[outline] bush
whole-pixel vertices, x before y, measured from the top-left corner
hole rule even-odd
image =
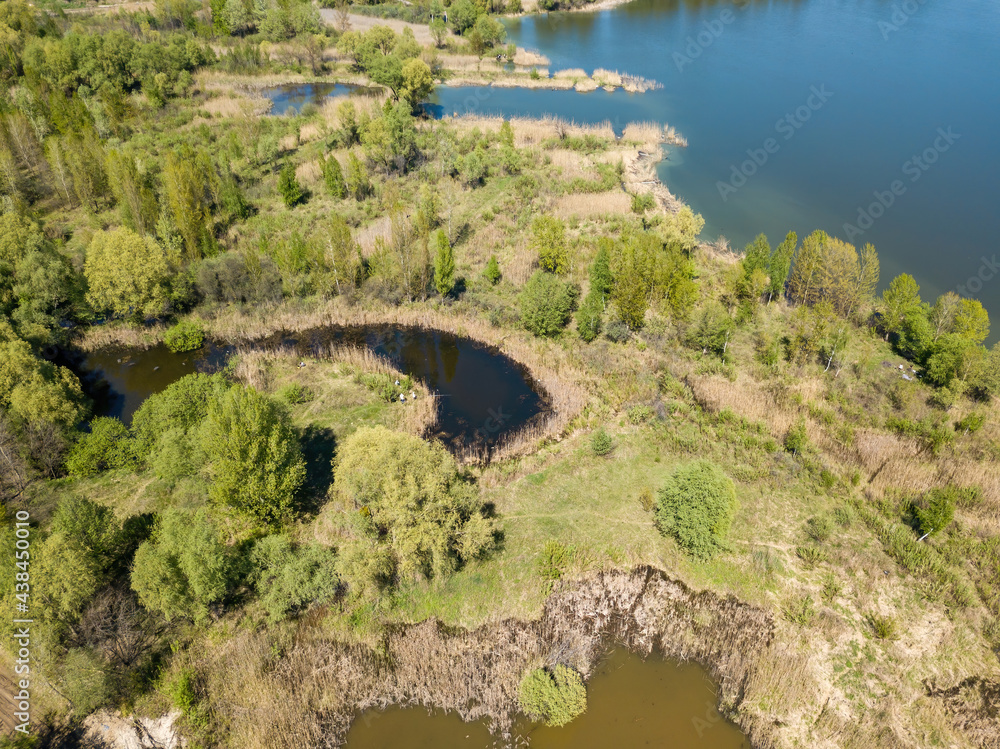
[[[496,285],[501,280],[502,276],[497,259],[495,255],[491,255],[491,256],[484,271],[484,276],[491,285]]]
[[[554,581],[561,579],[574,559],[576,552],[576,547],[565,545],[555,540],[549,539],[543,548],[541,556],[538,562],[538,571],[543,580]]]
[[[595,455],[600,456],[605,456],[609,454],[613,451],[615,446],[612,438],[601,428],[594,433],[591,439],[591,447]]]
[[[787,619],[792,622],[801,626],[808,626],[815,615],[814,603],[812,598],[808,595],[803,595],[788,602],[784,607],[784,613]]]
[[[724,547],[724,541],[738,506],[733,482],[716,466],[708,461],[700,460],[676,469],[659,493],[656,511],[656,521],[661,533],[672,536],[686,552],[699,559],[707,559]]]
[[[874,637],[880,640],[894,640],[898,639],[898,625],[894,617],[877,614],[871,614],[865,617]]]
[[[195,675],[193,669],[183,669],[170,684],[168,688],[169,696],[174,707],[180,710],[182,714],[186,716],[190,714],[197,703],[197,698],[194,685]]]
[[[653,195],[649,193],[645,193],[643,194],[637,194],[632,196],[631,207],[632,212],[639,214],[642,214],[655,207],[655,199]]]
[[[804,421],[800,421],[797,425],[791,428],[786,434],[784,440],[784,446],[785,450],[794,454],[799,452],[807,445],[807,438],[806,427]]]
[[[644,511],[649,512],[653,511],[655,504],[654,496],[652,491],[649,487],[645,487],[640,491],[639,500],[640,505]]]
[[[294,164],[286,163],[279,174],[278,185],[278,190],[281,195],[286,207],[293,207],[302,201],[304,197],[304,193],[296,177]]]
[[[75,714],[82,717],[100,708],[112,698],[112,688],[103,660],[95,650],[88,648],[74,648],[69,650],[64,660],[62,676],[64,695],[71,700]]]
[[[563,726],[586,711],[587,703],[586,687],[580,674],[574,670],[558,663],[551,671],[539,668],[528,672],[521,681],[519,692],[519,699],[522,710],[534,719],[542,721],[551,726]]]
[[[827,542],[833,533],[833,525],[830,517],[825,515],[812,517],[806,522],[806,534],[813,540],[819,543]]]
[[[537,270],[529,280],[520,295],[521,318],[526,328],[537,336],[553,336],[558,334],[568,323],[576,303],[579,289],[573,284],[561,280],[552,274]]]
[[[335,570],[336,557],[332,549],[316,544],[294,547],[286,536],[266,536],[254,545],[250,559],[253,569],[252,578],[256,589],[272,621],[280,621],[290,613],[298,610],[311,603],[323,603],[334,598],[340,586],[340,580]]]
[[[193,515],[177,510],[168,510],[161,517],[153,538],[143,543],[135,553],[132,574],[132,586],[144,607],[161,613],[169,619],[183,617],[200,621],[207,617],[210,605],[222,599],[228,591],[230,580],[229,549],[220,541],[214,528],[203,511]]]
[[[167,330],[164,336],[164,343],[171,351],[177,353],[197,350],[204,344],[204,332],[200,323],[192,321],[182,321]]]
[[[650,406],[642,404],[630,408],[627,412],[627,417],[630,423],[637,425],[648,421],[654,417],[654,411]]]
[[[119,469],[134,469],[137,463],[134,441],[129,431],[120,420],[109,417],[97,417],[91,423],[91,432],[82,436],[70,452],[66,460],[67,471],[74,476],[84,477],[91,476],[106,470]]]
[[[977,412],[973,412],[954,424],[955,431],[969,434],[973,434],[979,431],[985,425],[985,415]]]
[[[314,396],[312,392],[308,387],[295,383],[291,383],[280,388],[277,393],[277,397],[289,404],[300,404],[308,402],[312,400]]]
[[[605,336],[614,343],[623,343],[631,338],[631,332],[627,324],[622,320],[618,319],[614,319],[609,321],[605,328]]]
[[[914,509],[914,514],[919,524],[921,535],[935,535],[943,530],[953,521],[958,492],[952,486],[942,489],[936,489],[928,492]]]

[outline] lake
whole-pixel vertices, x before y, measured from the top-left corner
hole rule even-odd
[[[645,659],[620,648],[604,658],[588,682],[588,711],[567,725],[559,728],[532,725],[525,720],[515,728],[515,747],[527,745],[534,749],[635,749],[642,747],[681,749],[750,749],[749,739],[716,711],[716,687],[703,669],[695,663],[680,663],[655,657]],[[383,711],[367,711],[356,719],[347,737],[346,749],[499,749],[505,743],[489,733],[484,721],[465,723],[456,715],[428,711],[422,708],[390,708]]]
[[[547,412],[546,402],[525,369],[505,355],[473,340],[430,329],[375,326],[366,328],[324,328],[291,334],[283,334],[241,345],[245,347],[290,346],[305,359],[327,349],[330,344],[367,347],[390,360],[398,369],[424,383],[439,399],[435,436],[456,452],[466,446],[495,444]],[[200,350],[179,354],[173,353],[161,344],[145,350],[114,347],[77,355],[67,362],[79,375],[86,391],[95,401],[97,414],[117,417],[128,422],[145,399],[189,373],[219,371],[236,351],[236,345],[208,341]]]
[[[993,314],[1000,315],[1000,265],[995,260],[1000,225],[995,200],[1000,192],[1000,2],[849,0],[777,0],[738,3],[701,0],[636,0],[616,9],[595,13],[551,13],[507,21],[510,41],[549,56],[552,71],[572,67],[613,69],[658,80],[664,88],[643,94],[502,89],[437,88],[433,105],[446,114],[467,112],[536,116],[552,114],[584,122],[611,121],[618,131],[630,119],[671,123],[689,140],[688,149],[672,149],[658,171],[665,184],[706,218],[705,237],[725,236],[739,249],[762,231],[776,244],[789,229],[802,236],[818,227],[858,245],[872,242],[880,252],[883,287],[901,271],[915,275],[927,300],[949,290],[981,299]]]

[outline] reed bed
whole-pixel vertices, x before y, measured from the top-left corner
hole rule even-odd
[[[137,326],[119,322],[87,327],[79,338],[75,340],[75,345],[82,351],[89,352],[115,346],[126,346],[145,350],[160,343],[167,326],[162,323],[157,323],[147,326]]]
[[[687,140],[677,132],[674,127],[649,121],[631,122],[626,125],[623,132],[623,139],[643,144],[655,144],[666,143],[683,147],[687,147]]]
[[[291,346],[282,345],[271,347],[238,347],[232,372],[233,377],[243,384],[263,392],[272,391],[274,384],[273,364],[283,361],[293,366],[302,359],[302,353]],[[388,360],[363,347],[329,344],[325,347],[311,352],[310,359],[338,365],[346,374],[357,375],[362,373],[385,375],[394,379],[401,379],[406,375]],[[423,437],[431,433],[438,419],[438,403],[423,383],[414,382],[416,399],[397,404],[401,414],[399,425],[404,432]]]
[[[314,160],[299,164],[295,171],[297,179],[302,183],[309,185],[315,185],[322,179],[322,171],[318,160]]]
[[[561,196],[556,201],[552,213],[561,218],[568,218],[572,216],[587,217],[625,215],[631,214],[631,196],[619,189],[601,193],[580,193]]]
[[[570,69],[565,69],[557,71],[552,75],[555,78],[585,79],[589,77],[583,69],[579,68],[572,68]]]
[[[545,55],[533,50],[519,49],[516,52],[513,61],[515,65],[525,67],[544,67],[550,65],[550,60]]]

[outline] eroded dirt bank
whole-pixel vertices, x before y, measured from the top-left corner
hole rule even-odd
[[[598,572],[562,588],[549,597],[540,619],[529,622],[507,620],[468,631],[454,631],[430,621],[388,632],[378,647],[349,646],[302,634],[279,655],[259,634],[235,638],[210,654],[208,690],[215,714],[232,734],[234,745],[249,747],[340,746],[356,711],[390,704],[419,705],[456,711],[466,720],[487,718],[496,734],[508,734],[518,711],[517,688],[524,670],[543,663],[565,662],[588,674],[607,644],[618,642],[644,655],[656,650],[675,659],[695,659],[705,666],[720,685],[720,703],[727,714],[736,715],[751,668],[773,639],[774,624],[769,614],[756,607],[708,592],[696,593],[657,570],[646,567],[627,572]],[[756,745],[767,745],[767,726],[743,725]]]

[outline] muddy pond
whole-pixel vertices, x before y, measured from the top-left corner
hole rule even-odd
[[[467,446],[492,445],[547,414],[546,400],[523,367],[501,353],[475,341],[435,330],[379,326],[364,328],[325,328],[290,334],[279,334],[254,342],[240,344],[239,348],[291,347],[305,362],[314,357],[320,358],[330,345],[364,346],[391,361],[395,367],[425,384],[438,399],[438,418],[434,435],[454,450]],[[86,392],[94,399],[96,414],[114,416],[128,422],[144,400],[189,373],[221,371],[238,346],[208,340],[200,350],[181,354],[172,353],[163,344],[147,349],[113,347],[75,356],[69,364],[80,377]]]
[[[622,648],[609,653],[598,666],[588,684],[588,711],[566,726],[555,728],[533,725],[525,720],[516,727],[513,741],[509,744],[489,733],[485,721],[466,723],[453,713],[431,712],[419,707],[367,711],[356,718],[347,737],[346,749],[501,749],[507,746],[541,749],[628,749],[643,747],[662,749],[751,749],[748,738],[716,710],[716,686],[702,668],[694,663],[679,663],[655,657],[644,659]]]

